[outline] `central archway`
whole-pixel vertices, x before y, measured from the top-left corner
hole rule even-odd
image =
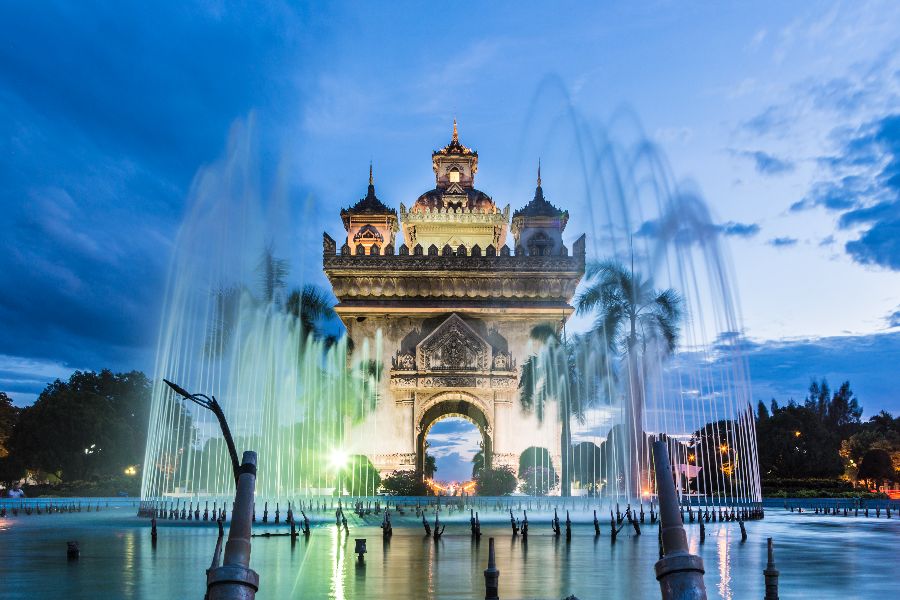
[[[440,420],[449,417],[456,417],[464,419],[475,425],[481,434],[484,446],[484,468],[490,468],[493,454],[492,429],[490,420],[475,399],[459,393],[451,393],[435,399],[422,414],[418,420],[417,427],[418,433],[416,441],[416,471],[424,474],[425,464],[425,442],[432,426]]]

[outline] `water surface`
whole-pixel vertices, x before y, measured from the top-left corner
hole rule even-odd
[[[467,512],[441,516],[450,523],[439,542],[428,539],[412,514],[395,518],[394,536],[389,543],[382,543],[379,517],[349,515],[351,531],[348,537],[326,522],[334,516],[324,511],[315,515],[317,522],[310,538],[291,543],[287,538],[254,538],[251,566],[260,574],[259,600],[280,598],[483,599],[489,535],[495,537],[502,598],[561,598],[573,593],[583,600],[601,598],[659,598],[659,588],[652,571],[658,556],[656,527],[646,524],[640,538],[625,528],[613,545],[605,522],[601,536],[595,538],[588,514],[579,514],[571,542],[552,536],[547,513],[529,513],[531,525],[528,540],[512,538],[503,513],[482,514],[484,535],[479,544],[470,539]],[[214,523],[160,520],[158,542],[152,546],[148,521],[136,518],[133,506],[117,506],[98,512],[35,515],[0,519],[0,597],[7,599],[203,598],[206,568],[209,564],[217,537]],[[888,598],[897,596],[897,548],[900,519],[849,517],[792,514],[782,509],[769,509],[765,520],[746,523],[749,539],[742,543],[737,523],[708,524],[706,542],[700,545],[698,525],[687,525],[691,549],[702,556],[706,569],[705,580],[710,598],[763,598],[766,537],[774,537],[781,598],[815,597],[823,599]],[[353,553],[355,537],[368,539],[365,563],[361,566]],[[82,556],[75,562],[66,559],[66,540],[79,540]],[[286,531],[284,526],[256,524],[254,531]]]

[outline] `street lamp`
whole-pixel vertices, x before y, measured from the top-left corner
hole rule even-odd
[[[223,411],[214,396],[210,397],[203,394],[191,394],[176,384],[165,379],[162,380],[179,395],[213,412],[218,421],[224,437],[232,465],[234,478],[237,485],[240,474],[240,465],[232,436]]]
[[[347,452],[341,449],[335,448],[329,453],[329,464],[336,474],[336,484],[338,495],[342,495],[342,473],[349,463],[349,456]]]

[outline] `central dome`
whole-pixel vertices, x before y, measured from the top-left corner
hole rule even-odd
[[[469,211],[477,213],[490,214],[498,212],[496,205],[489,195],[472,187],[466,188],[459,186],[457,190],[452,188],[446,189],[436,188],[421,195],[410,208],[411,213],[421,213],[443,209]]]
[[[501,211],[490,196],[474,187],[474,178],[478,168],[478,153],[460,143],[455,119],[452,138],[448,145],[432,153],[433,170],[435,175],[435,187],[419,196],[408,210],[401,202],[400,215],[407,245],[411,248],[418,244],[425,248],[435,245],[438,249],[448,245],[456,251],[462,245],[468,250],[475,246],[484,249],[491,245],[499,249],[505,242],[509,216],[509,206]]]

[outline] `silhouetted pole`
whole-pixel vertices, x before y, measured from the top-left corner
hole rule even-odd
[[[774,558],[773,539],[769,537],[767,541],[768,557],[767,568],[763,571],[765,578],[765,589],[766,591],[764,600],[778,600],[778,582],[779,572],[775,567]]]
[[[492,536],[489,540],[489,546],[488,567],[484,570],[485,584],[485,600],[499,600],[498,590],[499,580],[499,571],[496,567],[495,558],[494,539]]]
[[[210,410],[216,417],[220,426],[229,454],[232,465],[233,473],[236,483],[238,482],[240,466],[238,462],[237,452],[230,429],[228,425],[223,411],[221,407],[214,396],[210,397],[203,394],[191,394],[173,382],[163,379],[164,382],[174,391],[186,399],[190,400],[197,404]]]
[[[707,596],[703,579],[704,570],[702,558],[689,553],[686,534],[683,526],[666,444],[657,440],[653,445],[653,450],[658,492],[660,527],[664,556],[655,565],[656,576],[659,581],[663,600],[706,600]]]
[[[250,568],[252,514],[256,475],[256,452],[246,451],[243,456],[229,531],[228,540],[225,545],[223,565],[210,569],[207,576],[207,600],[253,600],[259,585],[259,575]]]

